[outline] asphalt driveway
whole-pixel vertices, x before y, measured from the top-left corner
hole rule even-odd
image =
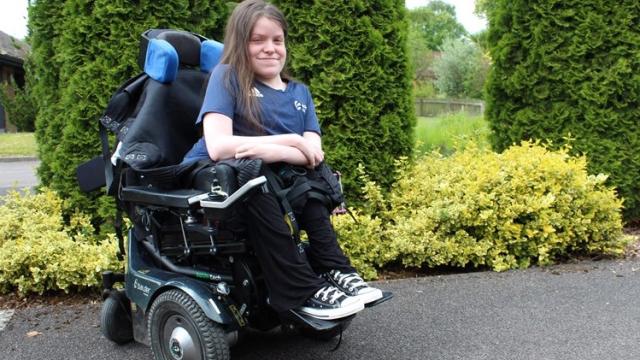
[[[436,276],[377,283],[381,287],[394,291],[395,297],[392,301],[360,313],[345,333],[340,348],[332,353],[335,342],[320,342],[275,331],[268,333],[254,332],[247,334],[232,351],[232,359],[367,359],[599,359],[635,359],[640,355],[640,260],[636,258],[622,261],[589,261],[550,267],[500,273],[486,272]],[[99,326],[100,303],[89,303],[81,305],[54,305],[16,311],[0,334],[0,359],[130,359],[140,360],[152,358],[149,348],[139,344],[116,345],[101,337]]]
[[[24,188],[33,188],[39,183],[35,174],[36,169],[39,164],[39,160],[33,159],[28,159],[24,160],[18,159],[4,159],[0,158],[0,195],[4,195],[11,189],[16,189],[21,190]]]

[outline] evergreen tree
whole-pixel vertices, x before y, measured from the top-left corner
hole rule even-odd
[[[410,155],[412,151],[415,119],[411,96],[411,75],[408,63],[408,52],[406,48],[408,26],[403,0],[344,1],[316,0],[311,3],[300,1],[278,1],[278,6],[283,10],[289,23],[289,67],[296,78],[310,85],[323,133],[323,143],[329,163],[336,169],[345,173],[344,181],[348,194],[356,194],[357,164],[364,164],[366,172],[382,184],[389,185],[393,180],[393,163],[399,156]]]
[[[500,151],[523,139],[549,139],[559,147],[571,136],[574,152],[587,154],[590,172],[610,174],[609,180],[625,200],[625,220],[634,220],[640,218],[640,121],[640,3],[636,0],[623,0],[615,2],[595,0],[569,0],[565,1],[545,0],[494,0],[489,11],[489,45],[494,64],[487,83],[487,116],[493,131],[492,143]]]
[[[139,49],[140,34],[150,28],[166,28],[183,29],[221,40],[224,24],[228,14],[228,8],[225,1],[170,0],[159,2],[154,1],[70,0],[63,1],[39,0],[30,6],[30,38],[33,48],[33,55],[29,67],[29,80],[34,86],[34,93],[38,101],[39,110],[36,122],[40,157],[42,162],[39,172],[41,183],[55,189],[75,207],[95,214],[101,208],[98,194],[87,195],[80,192],[75,177],[75,169],[77,165],[99,154],[100,150],[97,121],[112,94],[122,82],[140,71],[136,62]]]
[[[27,88],[29,87],[36,106],[37,112],[35,122],[35,134],[38,145],[38,153],[41,163],[38,172],[41,183],[48,184],[53,177],[50,165],[52,161],[53,151],[61,129],[53,127],[49,120],[56,115],[56,106],[60,93],[58,85],[60,64],[55,52],[54,46],[59,37],[60,27],[63,21],[62,10],[64,2],[52,0],[40,0],[29,7],[28,25],[29,33],[27,40],[31,47],[31,53],[25,64]]]

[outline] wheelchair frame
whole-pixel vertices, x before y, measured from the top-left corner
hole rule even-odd
[[[126,138],[132,114],[139,110],[131,101],[143,91],[136,87],[146,80],[145,75],[140,75],[128,81],[116,92],[100,122],[103,156],[78,167],[78,177],[82,190],[89,191],[107,185],[108,193],[114,195],[119,206],[125,208],[134,225],[128,232],[126,273],[104,272],[103,277],[103,306],[101,314],[101,329],[105,337],[119,344],[134,340],[151,346],[156,359],[229,359],[229,348],[238,340],[238,331],[248,327],[267,330],[280,325],[288,331],[294,329],[314,338],[331,339],[348,327],[355,315],[335,320],[322,320],[291,310],[284,314],[277,314],[267,304],[265,284],[260,277],[259,265],[242,235],[225,228],[225,222],[232,211],[258,191],[269,191],[265,176],[254,178],[229,195],[214,187],[208,192],[190,189],[166,190],[141,182],[123,186],[124,175],[134,167],[122,169],[120,165],[113,165],[105,129],[113,130],[121,142]],[[151,46],[159,47],[154,54],[164,66],[173,62],[162,53],[172,46],[191,59],[191,66],[205,58],[195,59],[194,51],[181,42],[186,39],[203,47],[207,40],[202,36],[183,31],[150,29],[144,33],[141,48],[147,51],[144,67],[147,74],[155,73],[152,81],[160,82],[174,74],[160,71],[157,67],[147,68]],[[147,159],[146,155],[134,154],[117,161]],[[374,306],[391,298],[392,293],[384,292],[383,298],[366,306]],[[96,167],[105,167],[104,178],[96,179],[95,172]],[[124,283],[124,290],[113,287],[117,283]],[[154,42],[158,38],[164,39],[167,44]],[[208,57],[208,66],[215,62]]]

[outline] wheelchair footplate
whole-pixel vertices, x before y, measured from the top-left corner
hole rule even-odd
[[[382,291],[383,297],[375,301],[368,303],[365,306],[365,308],[370,308],[376,306],[389,300],[393,298],[393,293],[389,291]]]
[[[320,319],[307,315],[295,310],[289,310],[283,317],[286,322],[293,323],[301,327],[309,329],[318,332],[328,332],[336,330],[344,324],[350,322],[355,316],[355,314],[340,319],[328,320]]]

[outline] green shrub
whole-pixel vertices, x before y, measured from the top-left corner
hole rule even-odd
[[[622,201],[616,198],[615,191],[605,185],[606,175],[587,175],[585,157],[569,157],[567,147],[554,152],[535,143],[525,142],[500,154],[468,144],[466,148],[446,158],[436,153],[426,155],[410,165],[405,161],[400,162],[398,180],[387,197],[377,184],[367,180],[365,191],[369,200],[358,218],[364,229],[357,231],[357,226],[349,223],[347,218],[336,223],[342,244],[367,275],[374,274],[375,268],[392,261],[400,261],[406,266],[487,266],[497,271],[526,267],[534,264],[545,265],[572,254],[621,254],[627,242],[622,233],[621,214]]]
[[[35,123],[36,109],[34,101],[27,87],[20,88],[15,81],[11,81],[11,86],[4,84],[0,84],[0,104],[2,104],[8,116],[10,122],[15,125],[19,132],[33,132],[35,128]]]
[[[350,259],[352,264],[365,279],[375,279],[377,276],[377,269],[395,258],[388,243],[383,238],[383,231],[384,225],[381,218],[369,216],[352,209],[353,218],[347,215],[333,216],[333,224],[338,234],[342,249]]]
[[[437,92],[434,86],[433,82],[415,82],[413,89],[413,96],[416,98],[434,98],[437,96]]]
[[[321,0],[302,6],[299,2],[283,1],[276,2],[285,14],[289,23],[290,36],[287,43],[290,56],[289,65],[293,75],[310,86],[323,132],[323,143],[329,163],[344,173],[343,181],[348,194],[353,197],[359,188],[354,170],[361,162],[375,180],[387,186],[392,182],[393,158],[412,153],[415,118],[411,95],[411,74],[406,46],[408,30],[404,0],[344,1]]]
[[[100,283],[100,274],[106,270],[121,270],[123,264],[116,259],[117,243],[113,235],[101,240],[94,235],[95,231],[88,216],[78,213],[72,215],[67,225],[63,218],[64,203],[55,192],[44,188],[40,194],[32,195],[26,192],[22,195],[15,190],[0,199],[0,266],[0,292],[16,291],[20,294],[36,293],[40,294],[49,290],[62,290],[66,292],[70,290],[97,287]]]
[[[493,131],[492,143],[498,152],[524,139],[548,139],[560,147],[569,133],[576,140],[572,144],[574,154],[587,154],[590,173],[610,173],[608,184],[615,186],[625,202],[624,217],[628,221],[640,218],[640,123],[640,3],[636,0],[607,1],[593,0],[540,0],[534,1],[514,0],[495,0],[483,9],[488,11],[490,25],[488,39],[493,65],[487,83],[487,117]]]

